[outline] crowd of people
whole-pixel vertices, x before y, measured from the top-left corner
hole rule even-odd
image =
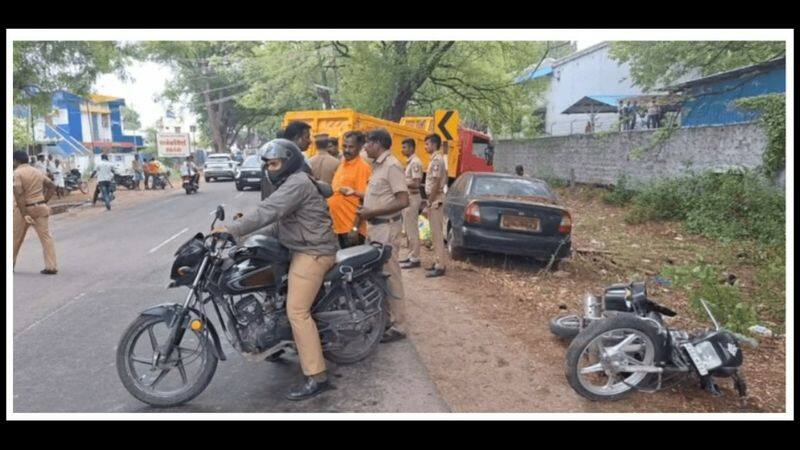
[[[661,107],[653,99],[648,105],[642,104],[638,104],[637,101],[624,101],[620,100],[618,110],[619,117],[620,131],[627,131],[637,129],[637,126],[642,129],[652,129],[661,128],[664,113]]]

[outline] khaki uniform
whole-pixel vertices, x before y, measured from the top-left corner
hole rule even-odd
[[[326,370],[318,329],[311,315],[311,307],[322,284],[325,274],[334,264],[338,244],[332,229],[332,222],[328,211],[327,204],[308,174],[299,171],[289,176],[269,197],[260,202],[255,209],[247,211],[243,217],[227,226],[229,233],[239,237],[258,231],[275,236],[281,243],[293,252],[288,281],[287,313],[297,348],[303,373],[307,376],[317,375]]]
[[[313,157],[308,161],[312,174],[315,178],[328,184],[331,184],[337,169],[340,163],[340,160],[326,152],[322,151]]]
[[[420,242],[418,224],[419,209],[421,204],[421,197],[419,189],[413,189],[409,188],[409,206],[403,210],[403,219],[404,229],[409,241],[409,257],[415,260],[419,260],[420,256]],[[408,162],[405,171],[406,186],[414,181],[421,181],[423,172],[421,160],[416,155],[412,155]]]
[[[25,238],[29,226],[33,227],[39,237],[43,250],[45,269],[50,270],[57,270],[57,262],[53,239],[49,231],[49,223],[50,209],[44,202],[44,184],[46,177],[40,170],[27,164],[23,164],[13,171],[13,183],[15,191],[21,191],[28,213],[34,221],[33,225],[27,223],[16,204],[15,199],[13,222],[13,263],[15,267],[18,253]]]
[[[387,282],[391,295],[389,303],[389,309],[393,326],[399,331],[404,332],[405,312],[404,292],[398,254],[400,246],[400,237],[402,229],[402,213],[398,212],[385,216],[379,216],[369,220],[367,226],[367,239],[371,242],[376,242],[392,246],[392,256],[385,264],[383,270],[390,275]],[[408,191],[402,167],[398,161],[391,155],[391,151],[387,150],[375,159],[372,168],[372,173],[364,199],[364,208],[370,209],[379,208],[393,201],[396,193]]]
[[[434,268],[442,269],[446,269],[446,258],[444,244],[443,215],[444,188],[447,183],[447,175],[444,158],[441,152],[436,152],[431,159],[426,176],[425,189],[429,206],[429,218],[431,230],[431,237],[433,242],[435,257]]]

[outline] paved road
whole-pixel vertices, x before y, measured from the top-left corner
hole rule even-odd
[[[259,193],[250,191],[238,193],[231,182],[202,184],[199,194],[190,196],[176,189],[153,201],[82,217],[54,216],[51,223],[59,261],[59,275],[40,276],[42,262],[41,249],[34,233],[30,233],[20,253],[13,279],[13,403],[15,412],[439,412],[448,412],[448,407],[439,396],[413,345],[408,340],[380,346],[378,352],[360,363],[348,366],[328,365],[337,389],[311,400],[297,403],[284,400],[281,394],[299,378],[300,371],[296,357],[286,357],[282,363],[248,362],[225,342],[223,347],[229,359],[219,364],[215,377],[205,392],[187,405],[167,410],[152,408],[131,397],[118,380],[115,367],[116,346],[123,331],[142,309],[165,302],[183,302],[187,291],[166,288],[174,250],[194,233],[208,231],[216,205],[224,203],[228,217],[259,200]]]

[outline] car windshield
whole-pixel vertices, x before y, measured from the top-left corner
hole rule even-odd
[[[244,162],[242,166],[245,167],[260,168],[261,164],[260,158],[258,156],[252,155],[254,156],[249,156]]]
[[[476,177],[471,190],[471,194],[475,196],[513,196],[517,197],[534,196],[552,198],[552,194],[548,188],[544,183],[533,180],[529,180],[516,178],[494,177]]]

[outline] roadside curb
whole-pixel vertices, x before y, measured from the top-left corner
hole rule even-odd
[[[61,214],[67,212],[71,209],[80,207],[92,203],[87,200],[80,202],[74,203],[62,204],[51,206],[51,215]]]

